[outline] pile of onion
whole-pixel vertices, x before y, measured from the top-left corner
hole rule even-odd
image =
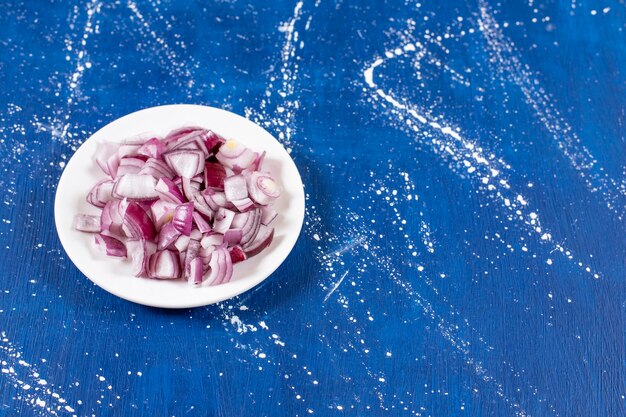
[[[264,152],[260,154],[233,140],[226,140],[214,132],[200,127],[187,126],[174,130],[164,137],[144,136],[128,139],[120,144],[105,143],[99,147],[95,160],[108,177],[98,182],[87,195],[87,202],[103,210],[100,215],[76,214],[74,221],[75,230],[94,233],[94,242],[101,251],[110,257],[129,257],[132,261],[135,276],[159,279],[183,279],[193,286],[217,285],[232,280],[233,265],[259,253],[271,243],[274,231],[270,225],[277,215],[271,204],[280,196],[279,188],[271,175],[263,171]]]

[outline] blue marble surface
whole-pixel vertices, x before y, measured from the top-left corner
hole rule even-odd
[[[0,273],[0,416],[507,416],[626,416],[626,251],[625,230],[626,6],[612,1],[411,2],[391,1],[214,2],[136,1],[111,2],[3,1],[0,5]],[[220,305],[181,311],[158,310],[125,302],[92,285],[69,261],[56,236],[53,219],[54,188],[67,160],[88,136],[110,121],[138,109],[169,103],[198,103],[224,108],[246,116],[275,134],[290,151],[304,179],[307,196],[306,225],[292,254],[276,273],[260,287]]]

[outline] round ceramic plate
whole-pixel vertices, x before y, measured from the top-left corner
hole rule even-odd
[[[287,257],[295,244],[302,226],[304,215],[304,193],[302,181],[295,164],[281,144],[269,133],[254,123],[240,116],[221,109],[196,105],[170,105],[146,109],[125,116],[105,126],[90,137],[76,152],[67,164],[58,184],[55,201],[55,223],[60,240],[69,257],[82,273],[103,289],[124,299],[144,305],[168,308],[184,308],[208,305],[236,296],[254,287],[273,273]],[[96,182],[106,177],[94,160],[99,143],[106,141],[120,142],[125,139],[148,131],[162,135],[184,125],[195,125],[208,128],[228,139],[236,139],[253,150],[267,152],[263,168],[271,173],[281,187],[282,194],[273,206],[279,215],[272,225],[276,229],[271,245],[258,255],[235,265],[232,281],[223,285],[195,288],[180,280],[158,280],[134,277],[131,271],[131,261],[103,256],[93,244],[94,235],[77,231],[71,227],[75,213],[99,214],[100,210],[86,202],[85,197]]]

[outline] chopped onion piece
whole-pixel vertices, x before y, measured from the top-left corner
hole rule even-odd
[[[200,130],[205,130],[201,127],[195,126],[185,126],[180,128],[173,130],[164,138],[164,142],[168,143],[176,141],[192,132]]]
[[[172,223],[177,230],[184,235],[188,235],[191,233],[193,217],[194,209],[193,203],[185,203],[177,206],[174,212]]]
[[[151,175],[157,179],[164,177],[171,179],[175,176],[174,172],[172,171],[166,163],[158,159],[149,158],[144,164],[139,171],[140,174],[147,174]]]
[[[151,241],[141,240],[130,240],[126,242],[128,254],[132,261],[133,270],[133,274],[138,277],[148,277],[148,268],[150,256],[155,253],[157,249],[157,245]]]
[[[125,158],[123,157],[138,155],[137,151],[142,146],[139,144],[121,144],[118,150],[117,154],[119,158]]]
[[[108,158],[106,163],[109,174],[113,179],[116,178],[119,165],[120,161],[120,158],[117,153],[114,153]]]
[[[224,180],[224,192],[227,200],[229,201],[240,200],[248,197],[248,191],[247,187],[246,180],[243,175],[235,175],[229,177]]]
[[[205,187],[210,188],[217,190],[224,191],[224,182],[226,178],[226,171],[223,165],[219,163],[213,162],[207,162],[205,165],[204,175],[204,179]]]
[[[187,248],[190,242],[190,236],[180,235],[174,244],[175,248],[181,253],[187,250]]]
[[[164,279],[176,279],[180,277],[180,260],[178,255],[176,252],[169,250],[155,252],[150,258],[149,265],[149,275],[151,278]]]
[[[190,178],[202,172],[205,163],[204,160],[204,154],[202,151],[194,150],[184,150],[172,151],[164,154],[164,159],[169,166],[178,176]]]
[[[136,167],[140,169],[144,164],[146,162],[142,159],[137,157],[125,157],[120,160],[120,167],[128,166],[132,166]],[[121,175],[118,172],[118,176]]]
[[[238,142],[233,140],[229,140],[225,144],[221,146],[219,151],[216,155],[216,158],[225,166],[232,169],[236,172],[240,172],[250,166],[254,162],[257,157],[257,154]]]
[[[230,227],[233,220],[235,216],[235,212],[229,210],[222,207],[217,212],[214,219],[213,227],[213,231],[224,234]]]
[[[139,200],[146,199],[153,199],[157,198],[159,194],[154,190],[157,183],[156,179],[150,175],[132,174],[127,174],[119,177],[116,181],[112,193],[115,198],[126,198]]]
[[[255,208],[255,203],[249,198],[248,197],[238,200],[231,200],[232,204],[236,207],[239,212],[245,212],[254,208]]]
[[[130,201],[124,205],[125,209],[124,211],[122,229],[127,237],[138,239],[153,240],[156,235],[156,230],[152,221],[146,212],[137,202]]]
[[[248,257],[241,247],[239,246],[234,246],[228,250],[233,264],[246,260]]]
[[[243,229],[229,229],[224,233],[223,238],[224,243],[226,243],[229,247],[232,246],[236,245],[240,243],[243,235],[242,230]]]
[[[112,193],[115,182],[112,180],[105,179],[98,182],[92,189],[89,193],[87,197],[87,202],[97,207],[102,208],[106,205],[107,202],[113,199]]]
[[[203,135],[207,131],[203,130],[199,130],[190,133],[180,138],[172,145],[170,149],[175,150],[189,149],[190,150],[200,150],[204,154],[204,158],[207,158],[209,155]]]
[[[200,213],[194,211],[193,215],[193,219],[199,231],[203,234],[208,232],[212,230],[211,227],[205,219],[204,219]]]
[[[119,144],[108,142],[99,142],[97,153],[95,158],[97,163],[104,173],[112,177],[113,178],[115,176],[115,172],[110,172],[110,168],[108,162],[110,157],[113,155],[117,156],[117,151]]]
[[[270,245],[273,239],[274,229],[268,227],[264,225],[260,225],[259,230],[254,240],[248,244],[243,246],[243,249],[249,257],[257,255],[259,253],[268,246]]]
[[[217,285],[231,280],[233,268],[232,267],[232,262],[230,255],[225,247],[221,246],[214,251],[213,250],[209,263],[210,271],[206,278],[202,283],[203,286]]]
[[[219,209],[228,205],[228,201],[227,201],[224,192],[215,191],[209,188],[201,193],[205,201],[210,208],[214,211],[218,211]]]
[[[137,154],[156,159],[160,158],[162,154],[165,150],[166,146],[160,139],[155,137],[143,143],[141,147],[137,150]]]
[[[163,226],[159,234],[158,241],[158,250],[163,250],[169,247],[176,242],[181,233],[174,224],[170,222]]]
[[[174,215],[174,211],[177,206],[176,204],[163,200],[158,200],[153,202],[150,208],[151,217],[156,229],[156,230],[160,230],[164,225],[172,220]]]
[[[189,266],[186,270],[186,277],[187,281],[190,285],[199,286],[202,282],[204,269],[203,271],[203,260],[201,257],[197,257],[189,262]]]
[[[261,224],[268,226],[268,225],[272,223],[277,216],[278,213],[272,208],[268,206],[265,206],[261,208],[262,217],[261,215]]]
[[[194,240],[201,240],[203,236],[201,232],[199,230],[195,229],[193,229],[190,235],[190,238]]]
[[[107,203],[103,209],[101,216],[101,232],[121,238],[127,237],[122,229],[122,226],[124,222],[124,216],[128,202],[125,198],[124,200],[112,200]]]
[[[184,198],[179,188],[170,180],[166,178],[160,178],[155,186],[155,190],[160,197],[166,201],[173,203],[180,204],[185,202]]]
[[[127,251],[125,245],[119,240],[113,237],[101,234],[94,234],[95,243],[105,255],[115,257],[127,257]]]
[[[184,267],[184,279],[191,285],[199,285],[202,280],[202,259],[198,258],[198,254],[200,247],[200,243],[196,240],[190,240],[186,253]]]
[[[73,228],[80,231],[87,232],[93,232],[97,233],[101,232],[100,216],[98,216],[83,214],[76,214],[74,217]]]
[[[268,205],[280,196],[280,191],[277,185],[273,179],[269,174],[258,172],[253,172],[247,179],[249,195],[256,203],[263,205]]]
[[[218,233],[214,232],[211,232],[203,237],[201,241],[201,244],[203,248],[207,248],[211,246],[215,246],[220,245],[223,243],[223,234]]]
[[[225,139],[216,133],[210,130],[203,134],[203,139],[204,137],[206,147],[210,153],[214,154],[218,152],[219,148],[227,141]]]

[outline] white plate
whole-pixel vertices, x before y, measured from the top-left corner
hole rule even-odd
[[[208,305],[236,296],[252,288],[267,278],[281,265],[292,249],[299,235],[304,219],[304,193],[302,181],[295,164],[283,147],[271,134],[252,122],[240,116],[221,109],[196,105],[170,105],[145,109],[125,116],[105,126],[90,137],[76,152],[67,164],[58,184],[55,201],[55,223],[60,240],[71,261],[92,281],[105,290],[124,299],[144,305],[168,308],[184,308]],[[95,163],[94,157],[99,143],[103,141],[119,142],[129,137],[148,131],[163,135],[178,127],[190,124],[209,128],[228,139],[236,139],[253,150],[267,152],[264,168],[271,172],[281,187],[282,193],[274,206],[279,215],[274,222],[275,234],[272,244],[258,255],[235,265],[232,281],[218,286],[195,288],[188,286],[183,280],[165,281],[142,278],[132,276],[130,261],[104,257],[94,247],[92,234],[76,231],[71,227],[75,213],[99,214],[100,210],[86,203],[85,197],[96,182],[106,177]]]

